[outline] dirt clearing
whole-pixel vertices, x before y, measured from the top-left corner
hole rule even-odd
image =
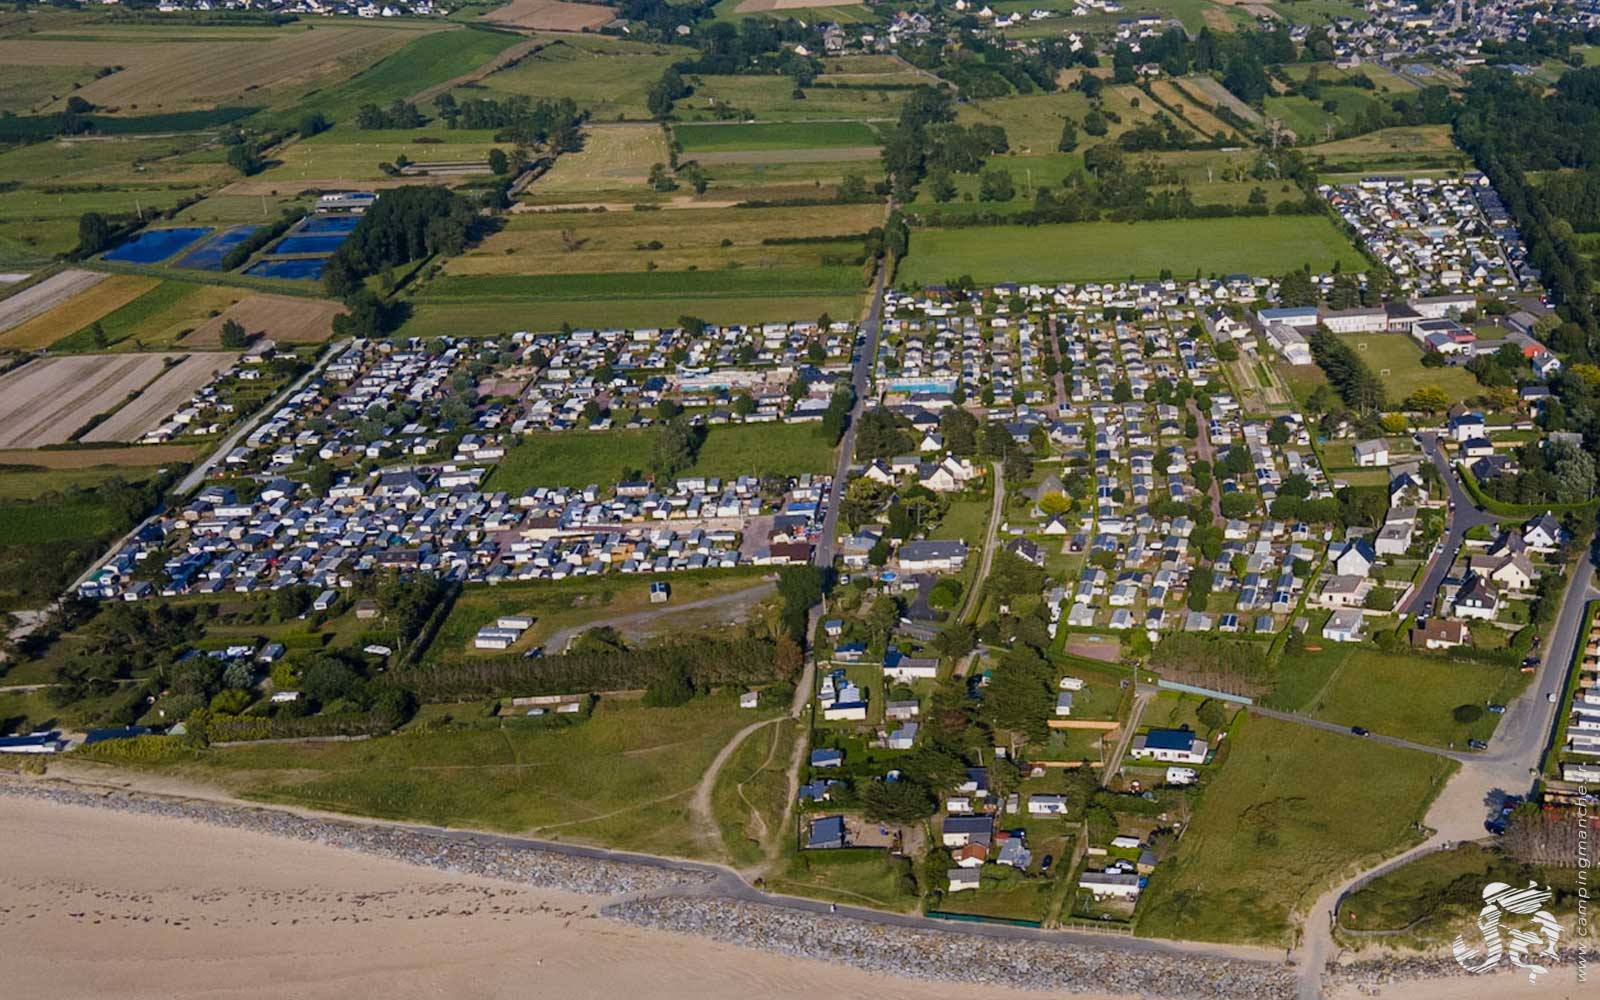
[[[48,347],[127,304],[160,284],[159,279],[133,275],[101,276],[105,279],[91,282],[77,293],[64,298],[58,298],[43,312],[0,334],[0,346],[29,350]]]
[[[196,390],[210,381],[215,374],[230,367],[239,355],[230,353],[205,352],[191,355],[183,361],[169,368],[152,385],[82,437],[88,443],[107,442],[133,442],[157,426],[187,402]]]
[[[481,16],[479,20],[525,28],[560,31],[581,31],[595,29],[616,18],[618,13],[612,8],[595,4],[568,2],[564,0],[514,0],[504,6]]]
[[[47,311],[55,305],[92,287],[108,276],[102,273],[77,269],[68,269],[51,276],[31,287],[18,292],[0,301],[0,332],[9,330]]]
[[[33,447],[64,443],[93,416],[107,412],[156,378],[162,371],[166,359],[180,355],[133,354],[55,357],[36,360],[0,377],[0,448]]]
[[[262,334],[278,343],[319,343],[331,337],[333,317],[344,312],[344,308],[335,302],[275,295],[252,295],[233,305],[217,316],[210,319],[182,340],[182,346],[212,348],[221,346],[220,335],[222,327],[227,320],[237,320],[250,335]]]

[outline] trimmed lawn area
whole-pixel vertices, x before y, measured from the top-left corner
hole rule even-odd
[[[652,456],[654,434],[646,429],[598,432],[578,431],[564,433],[531,435],[507,454],[491,475],[486,488],[520,493],[534,486],[562,486],[611,485],[623,478],[624,471],[648,469]],[[826,472],[831,466],[833,449],[815,424],[777,424],[723,425],[709,427],[695,463],[682,474],[729,478],[744,474],[776,473],[783,475]]]
[[[1451,366],[1428,368],[1421,364],[1422,349],[1409,335],[1398,333],[1340,335],[1341,339],[1350,344],[1382,380],[1391,402],[1397,403],[1422,386],[1435,386],[1445,391],[1451,400],[1462,399],[1479,394],[1482,390],[1473,375],[1463,367]]]
[[[1134,223],[1097,222],[1020,228],[984,227],[915,230],[911,240],[911,250],[900,271],[901,284],[940,283],[967,274],[980,284],[1008,281],[1061,281],[1158,276],[1164,269],[1180,276],[1196,272],[1269,274],[1283,270],[1286,264],[1309,263],[1314,270],[1327,271],[1337,262],[1347,269],[1360,269],[1363,258],[1325,217],[1271,216],[1198,220],[1177,220]]]
[[[543,299],[532,310],[527,302],[485,300],[419,301],[399,333],[405,336],[501,336],[521,329],[558,330],[563,322],[577,328],[672,326],[684,315],[692,315],[717,324],[779,322],[813,319],[825,313],[838,318],[855,318],[862,309],[865,294],[813,294],[789,296],[733,295],[696,298],[646,297],[615,299]]]
[[[1231,757],[1202,795],[1175,855],[1156,869],[1141,905],[1136,931],[1142,936],[1286,946],[1295,939],[1294,914],[1308,906],[1337,876],[1362,862],[1393,854],[1421,837],[1412,827],[1456,765],[1445,759],[1257,716],[1235,725]]]
[[[1438,746],[1463,746],[1469,738],[1488,739],[1500,717],[1487,711],[1473,723],[1458,723],[1451,712],[1460,705],[1506,704],[1530,679],[1514,668],[1483,665],[1403,653],[1387,654],[1363,648],[1354,652],[1335,671],[1329,683],[1309,709],[1315,717],[1343,724],[1364,726],[1377,733]]]
[[[737,730],[755,720],[757,713],[739,709],[734,694],[697,699],[677,708],[649,708],[632,701],[601,701],[590,717],[563,725],[536,721],[474,722],[460,727],[413,731],[363,742],[230,747],[199,752],[180,768],[185,776],[220,783],[245,798],[376,817],[522,833],[669,855],[704,857],[720,853],[720,845],[699,842],[694,835],[688,800],[712,758]]]
[[[738,123],[730,124],[690,123],[674,125],[673,130],[686,155],[702,152],[749,150],[835,148],[878,146],[878,134],[866,124],[857,122],[805,122],[801,123]]]

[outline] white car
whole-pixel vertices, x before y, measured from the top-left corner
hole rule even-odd
[[[1558,704],[1558,695],[1555,693],[1549,693],[1546,697],[1549,704]]]

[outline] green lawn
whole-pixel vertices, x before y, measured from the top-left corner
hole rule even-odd
[[[909,859],[892,857],[886,850],[866,848],[791,852],[789,863],[782,872],[766,877],[766,887],[773,892],[804,896],[859,906],[863,905],[905,912],[917,903],[916,881]]]
[[[1396,853],[1420,838],[1412,827],[1456,765],[1441,758],[1256,716],[1235,726],[1231,756],[1201,797],[1175,855],[1157,868],[1141,903],[1137,931],[1142,936],[1286,946],[1295,939],[1292,915],[1304,909],[1338,877],[1360,863]]]
[[[112,531],[118,522],[114,513],[106,504],[91,495],[57,498],[47,503],[14,503],[0,506],[0,545],[26,545],[95,537]]]
[[[1420,387],[1435,386],[1445,391],[1452,400],[1478,395],[1482,389],[1473,375],[1463,367],[1449,366],[1428,369],[1421,364],[1422,349],[1410,336],[1400,333],[1339,335],[1351,345],[1381,379],[1391,402],[1397,403]]]
[[[462,299],[417,301],[399,333],[404,336],[500,336],[521,329],[556,330],[565,322],[576,328],[616,326],[626,328],[675,325],[683,315],[693,315],[712,323],[759,323],[813,319],[825,313],[835,317],[856,317],[861,310],[865,292],[848,293],[810,293],[794,295],[706,295],[696,298],[681,298],[664,295],[617,298],[558,298],[538,300],[536,311],[531,314],[527,304],[513,299],[480,300]]]
[[[566,725],[530,721],[415,730],[359,743],[244,746],[202,751],[180,768],[186,777],[219,782],[250,799],[384,818],[535,834],[543,838],[589,842],[667,855],[705,857],[721,853],[719,844],[701,843],[694,835],[688,800],[708,764],[733,733],[759,716],[739,709],[732,693],[697,699],[678,708],[645,708],[638,702],[602,701],[591,716]],[[464,706],[463,717],[471,719],[479,706]]]
[[[532,435],[506,455],[488,479],[487,489],[519,493],[536,485],[581,487],[591,484],[609,486],[624,478],[623,473],[647,470],[652,460],[654,432],[625,430],[601,432],[580,431]],[[747,474],[825,472],[831,467],[832,448],[815,424],[773,424],[710,426],[695,463],[682,474],[729,478]]]
[[[46,494],[93,487],[114,478],[121,478],[130,482],[138,482],[153,477],[157,467],[124,467],[112,465],[104,465],[81,469],[57,469],[0,467],[0,500],[33,500]]]
[[[1527,682],[1529,678],[1513,668],[1458,662],[1436,657],[1406,654],[1387,654],[1363,648],[1350,655],[1334,672],[1330,682],[1307,708],[1318,718],[1351,725],[1360,725],[1378,733],[1438,746],[1462,746],[1470,738],[1488,739],[1500,716],[1485,712],[1475,723],[1456,723],[1451,712],[1460,705],[1506,704]]]
[[[732,124],[688,123],[675,125],[672,131],[686,154],[710,152],[749,150],[777,150],[876,146],[879,142],[877,135],[869,125],[857,122],[804,122],[800,123],[736,123]]]
[[[902,284],[935,284],[967,275],[980,284],[1008,281],[1063,281],[1138,277],[1155,278],[1165,269],[1177,275],[1243,273],[1266,275],[1308,262],[1315,271],[1328,271],[1336,263],[1348,269],[1360,269],[1364,259],[1325,217],[1272,216],[1199,220],[1180,220],[1131,223],[1097,222],[1017,228],[991,226],[913,231],[910,253],[898,272]]]

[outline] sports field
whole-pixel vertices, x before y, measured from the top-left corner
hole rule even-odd
[[[1339,876],[1361,863],[1397,853],[1421,838],[1413,827],[1457,764],[1438,757],[1262,717],[1251,717],[1234,726],[1228,759],[1203,793],[1173,857],[1159,865],[1141,902],[1137,930],[1140,936],[1287,946],[1294,940],[1294,918]]]
[[[1346,269],[1359,270],[1365,261],[1326,217],[1273,216],[1129,223],[1098,222],[1018,228],[996,227],[913,230],[910,252],[897,274],[901,283],[940,283],[966,274],[980,284],[1008,281],[1063,281],[1157,277],[1165,269],[1176,275],[1244,273],[1269,276],[1309,263],[1314,271],[1328,272],[1336,262]]]
[[[1443,389],[1451,400],[1464,399],[1477,394],[1481,388],[1474,376],[1463,367],[1451,366],[1428,368],[1421,365],[1422,351],[1420,346],[1407,334],[1343,334],[1340,338],[1350,344],[1381,379],[1392,401],[1396,403],[1423,386],[1434,386]]]

